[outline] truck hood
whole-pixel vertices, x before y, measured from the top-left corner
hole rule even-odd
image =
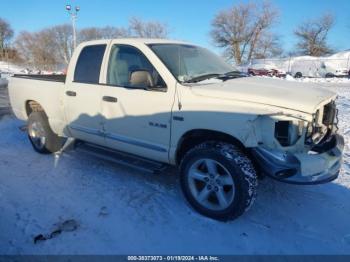
[[[314,113],[321,103],[336,97],[336,94],[330,91],[318,87],[314,84],[308,83],[303,83],[278,79],[274,79],[257,77],[246,77],[229,80],[224,82],[207,84],[199,84],[192,86],[192,90],[195,95],[224,99],[248,102],[261,104],[298,111],[311,114]]]

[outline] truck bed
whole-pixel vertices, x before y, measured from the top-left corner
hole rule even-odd
[[[54,127],[58,126],[62,126],[62,121],[64,124],[64,114],[62,108],[62,102],[65,84],[62,76],[55,75],[49,76],[42,75],[38,76],[28,75],[18,75],[9,78],[8,88],[11,106],[16,117],[22,120],[27,120],[28,116],[27,109],[27,105],[29,101],[34,101],[42,106],[48,116],[51,127],[59,134],[59,130]]]
[[[31,79],[35,80],[48,81],[57,82],[61,82],[65,83],[66,77],[66,75],[42,75],[36,74],[38,75],[19,74],[16,74],[12,77],[18,78]]]

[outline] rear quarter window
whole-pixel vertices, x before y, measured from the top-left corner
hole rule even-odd
[[[104,54],[106,49],[106,45],[94,45],[92,46],[87,46],[83,48],[79,56],[76,66],[74,76],[74,82],[87,83],[94,83],[99,84],[100,72]]]

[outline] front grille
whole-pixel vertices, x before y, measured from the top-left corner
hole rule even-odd
[[[327,126],[330,126],[334,124],[334,122],[336,115],[337,111],[336,109],[336,105],[334,101],[332,101],[332,102],[324,106],[324,109],[322,123]]]

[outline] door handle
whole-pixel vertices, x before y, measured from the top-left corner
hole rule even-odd
[[[114,97],[108,96],[103,96],[103,101],[109,102],[112,103],[117,103],[118,101],[118,99]]]
[[[74,97],[78,94],[76,92],[72,91],[66,91],[66,95],[69,96]]]

